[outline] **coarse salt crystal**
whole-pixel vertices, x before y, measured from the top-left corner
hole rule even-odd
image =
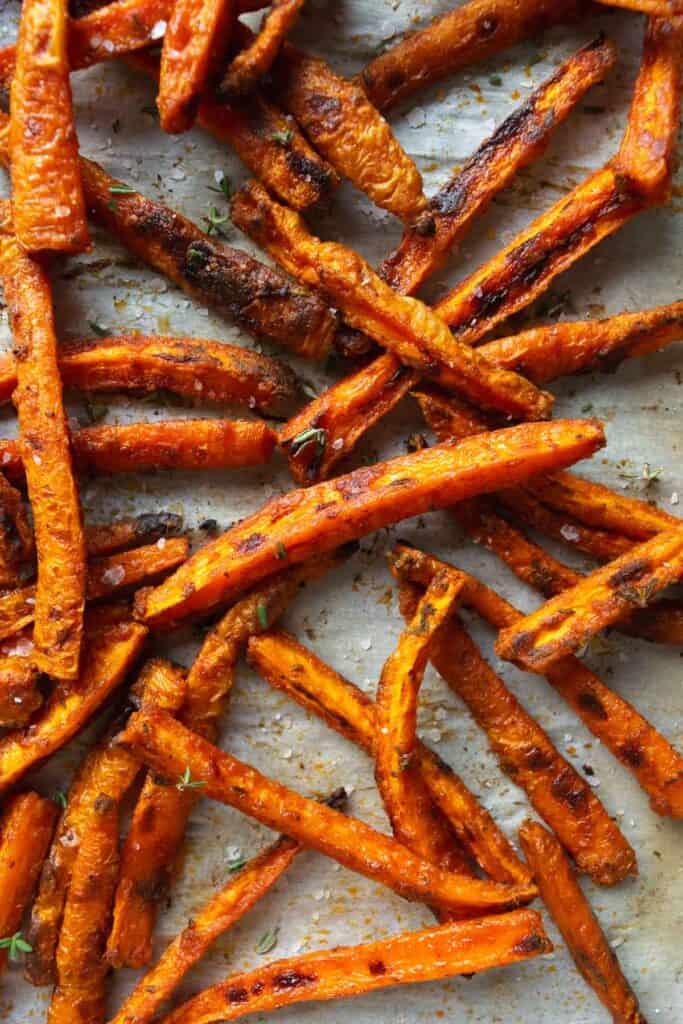
[[[574,542],[578,540],[580,536],[579,530],[575,527],[569,524],[564,524],[560,530],[562,536],[566,541]]]
[[[108,585],[115,586],[122,582],[125,577],[125,570],[123,566],[117,565],[106,569],[102,574],[102,582]]]
[[[678,492],[673,492],[670,497],[670,504],[673,505],[677,505],[679,502],[679,496]]]
[[[153,26],[150,33],[150,39],[155,40],[161,39],[164,35],[166,31],[167,26],[167,22],[163,20],[158,20]]]

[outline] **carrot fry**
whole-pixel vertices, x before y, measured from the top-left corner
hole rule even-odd
[[[647,1024],[639,1010],[637,999],[621,970],[619,963],[575,876],[570,864],[555,838],[536,822],[527,819],[519,830],[520,842],[537,879],[543,901],[560,931],[580,973],[612,1015],[615,1024]]]
[[[68,50],[71,70],[84,68],[158,43],[160,32],[165,29],[173,8],[173,0],[116,0],[81,18],[72,20],[69,25],[68,38]]]
[[[0,740],[0,791],[4,792],[34,765],[65,745],[89,720],[92,715],[120,683],[138,655],[147,632],[145,628],[135,623],[120,623],[93,634],[85,645],[83,662],[78,681],[74,683],[57,685],[40,714],[28,731],[9,733]]]
[[[478,725],[483,729],[502,769],[525,791],[532,805],[553,830],[580,868],[599,884],[612,885],[636,871],[635,854],[591,788],[566,759],[561,756],[546,733],[516,699],[499,676],[492,670],[456,615],[441,626],[433,642],[430,659],[449,686],[466,704]],[[420,596],[411,593],[402,608],[404,616],[410,616]]]
[[[18,728],[27,724],[34,713],[41,705],[43,698],[37,686],[38,678],[38,671],[28,656],[15,655],[7,657],[0,657],[0,728]]]
[[[585,10],[585,5],[575,0],[522,0],[513,6],[503,0],[472,0],[448,12],[425,28],[408,36],[369,63],[361,73],[360,79],[370,99],[378,109],[385,110],[416,91],[475,62],[486,58],[532,35],[537,35],[543,28],[576,20]]]
[[[138,983],[109,1024],[126,1024],[132,1020],[139,1024],[146,1024],[153,1019],[163,1003],[169,999],[186,973],[204,954],[215,939],[226,931],[259,901],[263,898],[290,865],[302,848],[296,841],[285,837],[281,837],[252,859],[192,917],[186,926],[168,946],[157,963]]]
[[[103,525],[88,525],[85,530],[87,550],[89,557],[100,557],[143,545],[155,543],[159,540],[173,538],[182,531],[183,523],[182,516],[168,512],[159,512],[155,513],[144,513],[132,518],[125,518]]]
[[[557,421],[545,424],[528,424],[476,437],[454,446],[440,446],[361,469],[330,482],[293,492],[272,501],[197,553],[166,582],[154,590],[139,591],[136,600],[137,612],[146,622],[167,623],[194,613],[203,612],[281,568],[281,561],[300,562],[402,519],[452,504],[476,493],[513,484],[552,465],[586,456],[602,443],[602,431],[594,421]]]
[[[13,795],[3,807],[3,814],[0,820],[0,938],[11,937],[19,928],[26,908],[29,903],[51,839],[56,816],[56,806],[52,801],[41,798],[34,791]],[[0,973],[7,964],[7,952],[0,950]]]
[[[0,586],[17,586],[20,565],[33,554],[34,546],[32,530],[28,522],[21,495],[7,480],[2,472],[0,472]]]
[[[683,54],[683,18],[671,19],[652,17],[647,21],[640,72],[635,85],[626,131],[618,154],[615,160],[615,167],[628,176],[650,202],[667,202],[671,193],[671,179],[674,168],[676,142],[679,125],[681,79],[681,58]]]
[[[675,0],[598,0],[599,3],[639,12],[644,14],[656,16],[662,18],[671,17],[681,13],[681,5]]]
[[[451,870],[458,870],[451,860],[455,837],[434,826],[442,821],[439,815],[435,820],[431,797],[415,764],[418,694],[436,632],[456,606],[464,581],[454,573],[436,575],[415,610],[408,627],[401,635],[397,648],[385,662],[379,681],[375,706],[375,734],[374,753],[376,782],[395,836],[400,842],[430,862]]]
[[[296,19],[305,0],[274,0],[270,11],[265,15],[260,31],[251,43],[239,52],[229,65],[220,85],[220,92],[225,95],[238,95],[250,92],[271,68],[282,46],[285,39]]]
[[[34,637],[34,658],[38,668],[59,679],[74,679],[78,673],[82,633],[85,579],[85,551],[79,498],[72,470],[67,421],[62,401],[62,387],[58,369],[50,284],[43,268],[24,253],[12,232],[5,203],[0,211],[4,219],[0,229],[0,275],[3,281],[13,335],[13,351],[16,363],[18,384],[13,396],[19,419],[20,439],[34,521],[38,567]]]
[[[13,219],[17,236],[23,248],[29,252],[52,250],[73,253],[89,248],[90,243],[78,159],[78,143],[74,126],[67,52],[67,19],[66,0],[26,0],[22,5],[14,75],[11,88],[9,137],[10,141]]]
[[[311,235],[298,214],[279,205],[254,181],[240,190],[233,199],[231,209],[234,222],[251,237],[265,247],[280,264],[295,276],[321,289],[341,309],[349,325],[365,332],[407,364],[439,382],[450,391],[463,392],[474,401],[518,418],[537,419],[549,415],[552,398],[521,377],[495,368],[482,359],[469,347],[454,339],[444,322],[416,299],[400,296],[393,292],[358,254],[338,243],[324,242]]]
[[[217,71],[228,50],[228,42],[234,14],[232,0],[176,0],[163,39],[160,70],[159,91],[157,102],[162,130],[174,133],[186,132],[193,124],[202,93]]]
[[[463,237],[475,217],[484,211],[493,197],[507,185],[518,171],[542,155],[554,131],[566,118],[591,86],[603,79],[615,63],[615,52],[611,43],[599,38],[572,56],[534,91],[526,102],[516,109],[477,150],[460,172],[449,180],[429,201],[426,209],[417,222],[407,228],[398,247],[381,265],[379,273],[391,287],[402,294],[413,294],[428,277],[436,272]]]
[[[271,686],[283,692],[307,710],[321,718],[326,724],[372,756],[374,752],[376,732],[375,707],[366,694],[286,633],[270,631],[249,641],[248,658],[251,665]],[[529,879],[528,870],[492,818],[450,767],[444,764],[432,750],[418,741],[415,754],[415,765],[435,804],[439,808],[463,846],[488,876],[498,881],[526,883]],[[468,871],[468,864],[463,861],[460,871]]]
[[[437,906],[445,910],[475,912],[509,909],[534,897],[534,888],[520,884],[505,885],[445,872],[413,854],[400,844],[359,821],[299,795],[217,749],[161,711],[153,709],[133,715],[119,739],[149,766],[171,778],[179,779],[188,768],[193,780],[203,783],[202,794],[232,805],[270,827],[286,833],[352,869],[392,888],[401,895]]]
[[[608,687],[578,659],[569,655],[546,669],[546,678],[583,721],[586,726],[636,778],[650,798],[651,805],[657,813],[678,818],[683,815],[683,758],[653,726],[631,705]],[[472,608],[495,629],[499,630],[516,624],[524,615],[492,590],[473,577],[469,577],[463,602]],[[434,573],[448,564],[400,545],[392,556],[392,573],[427,586]]]
[[[207,1024],[211,1022],[237,1020],[248,1014],[312,1000],[348,998],[396,984],[434,980],[459,974],[470,974],[493,967],[521,961],[551,950],[552,946],[545,934],[540,916],[534,911],[525,910],[475,921],[450,923],[437,928],[408,933],[364,945],[325,950],[276,961],[264,967],[233,976],[193,998],[163,1019],[162,1024]]]
[[[562,376],[595,369],[612,370],[624,359],[647,355],[683,338],[683,301],[633,313],[623,313],[607,319],[560,323],[532,328],[515,335],[491,341],[481,347],[481,352],[495,365],[515,370],[540,385]]]
[[[541,671],[558,658],[578,648],[598,632],[638,606],[647,606],[662,588],[680,579],[683,574],[683,528],[663,532],[631,549],[626,554],[581,580],[576,586],[550,599],[542,607],[513,626],[502,631],[496,644],[496,651],[500,656],[532,671]]]
[[[369,101],[358,83],[335,74],[326,62],[285,43],[273,65],[274,93],[278,101],[295,119],[315,147],[330,164],[380,207],[391,212],[404,221],[412,222],[425,207],[421,176],[414,162],[403,150],[386,121]]]

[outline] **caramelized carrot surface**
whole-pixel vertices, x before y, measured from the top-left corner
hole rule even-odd
[[[274,0],[270,10],[264,17],[260,30],[251,42],[238,52],[229,65],[221,81],[220,90],[222,94],[245,94],[251,91],[271,68],[291,27],[294,23],[305,0]]]

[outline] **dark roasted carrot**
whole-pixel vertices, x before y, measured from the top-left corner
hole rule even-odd
[[[38,679],[38,672],[29,655],[16,655],[0,657],[0,728],[17,728],[25,726],[42,703],[43,697],[37,685]],[[30,653],[31,642],[26,645]]]
[[[154,590],[138,592],[137,611],[144,620],[159,624],[203,612],[281,568],[283,559],[295,564],[385,526],[436,507],[443,507],[486,490],[508,486],[553,465],[588,455],[603,442],[600,426],[590,421],[557,421],[547,424],[529,424],[476,437],[454,446],[440,446],[370,467],[365,467],[333,481],[290,493],[270,503],[197,553],[165,583]]]
[[[33,791],[14,795],[3,805],[3,813],[0,819],[0,938],[9,938],[18,931],[25,911],[30,901],[52,836],[57,810],[54,802],[42,798]],[[0,953],[0,973],[6,965],[7,954],[3,949]]]
[[[425,28],[408,36],[369,63],[360,74],[361,81],[370,99],[380,110],[384,110],[418,90],[476,61],[484,59],[551,25],[575,20],[585,10],[585,5],[575,0],[552,2],[548,0],[522,0],[513,7],[504,0],[470,0],[445,14]]]
[[[3,222],[0,228],[0,275],[3,281],[13,335],[13,351],[16,364],[18,384],[13,396],[19,419],[21,449],[33,513],[38,567],[34,637],[35,649],[33,657],[41,670],[59,679],[74,679],[78,673],[82,634],[85,580],[85,551],[79,498],[72,468],[67,420],[62,401],[62,387],[58,367],[50,284],[43,267],[24,253],[12,231],[6,203],[2,208]]]
[[[237,95],[249,93],[271,68],[289,31],[294,23],[303,4],[303,0],[274,0],[271,9],[264,17],[262,25],[256,37],[234,57],[222,79],[220,87],[221,93],[225,95]]]
[[[536,822],[527,819],[519,830],[520,842],[538,883],[543,901],[560,931],[580,973],[612,1015],[615,1024],[646,1024],[645,1019],[640,1012],[636,996],[622,972],[618,960],[574,874],[570,864],[555,838]]]
[[[34,553],[33,533],[29,525],[21,494],[10,484],[2,472],[0,472],[0,587],[18,586],[20,566]]]
[[[188,768],[193,780],[203,782],[202,794],[234,806],[272,828],[282,831],[366,876],[388,885],[400,894],[447,910],[480,912],[484,910],[509,909],[533,897],[534,888],[519,884],[504,885],[445,872],[416,856],[394,840],[339,812],[298,795],[214,747],[162,711],[151,710],[133,715],[118,741],[130,747],[144,762],[170,779],[179,779]]]
[[[450,923],[437,928],[409,933],[363,945],[319,951],[273,962],[265,967],[231,977],[195,997],[164,1019],[164,1024],[207,1024],[211,1022],[235,1020],[253,1012],[270,1010],[306,1001],[353,997],[394,984],[434,980],[458,974],[470,974],[493,967],[521,961],[551,950],[552,946],[545,934],[540,916],[536,912],[527,910],[468,922]]]
[[[88,555],[93,558],[111,554],[131,548],[154,543],[160,540],[174,537],[181,533],[183,525],[182,515],[168,512],[144,513],[132,518],[124,518],[105,524],[90,524],[85,527],[86,544]]]

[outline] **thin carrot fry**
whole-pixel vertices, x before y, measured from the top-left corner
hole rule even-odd
[[[43,268],[23,252],[11,229],[5,203],[0,211],[4,219],[0,229],[0,267],[11,324],[18,382],[13,398],[19,418],[20,442],[33,514],[38,566],[34,636],[36,665],[43,671],[59,679],[74,679],[78,673],[82,635],[85,579],[85,551],[79,497],[72,470],[67,420],[62,401],[62,389],[58,366],[50,284]]]
[[[248,656],[251,666],[271,685],[323,720],[326,724],[372,756],[375,744],[376,722],[374,705],[366,694],[286,633],[270,631],[249,641]],[[415,764],[435,804],[439,808],[463,846],[489,877],[502,882],[514,881],[523,883],[530,878],[527,869],[493,819],[450,767],[425,745],[417,741]],[[460,870],[468,870],[465,861]]]
[[[162,1024],[207,1024],[211,1022],[236,1020],[248,1014],[312,1000],[348,998],[396,984],[434,980],[458,974],[469,974],[493,967],[521,961],[551,950],[552,946],[545,934],[540,916],[536,912],[526,910],[468,922],[450,923],[437,928],[408,933],[364,945],[325,950],[276,961],[264,967],[233,976],[200,994],[163,1019]]]
[[[580,868],[599,884],[612,885],[636,871],[635,853],[588,784],[557,750],[547,734],[517,700],[499,676],[492,670],[456,615],[443,624],[433,642],[430,659],[449,686],[466,704],[478,725],[483,729],[502,768],[526,793],[532,805],[553,830]],[[419,598],[419,593],[405,602],[402,611],[409,616]]]
[[[447,910],[476,912],[509,909],[534,897],[534,888],[520,884],[504,885],[445,872],[414,855],[400,844],[363,823],[299,795],[219,750],[187,729],[164,712],[152,709],[132,716],[118,741],[129,746],[146,764],[170,778],[180,778],[188,768],[193,780],[203,782],[202,794],[234,806],[272,828],[282,831],[368,877],[388,885],[400,894]]]
[[[0,657],[0,728],[18,728],[26,725],[34,713],[42,704],[43,698],[38,688],[38,671],[28,655],[13,655],[6,657]]]
[[[429,201],[426,209],[417,222],[407,228],[397,249],[382,262],[379,273],[389,285],[402,294],[413,294],[428,277],[436,272],[463,237],[474,219],[484,211],[493,197],[506,186],[518,171],[542,155],[553,133],[571,112],[590,87],[604,78],[615,62],[615,52],[611,43],[599,38],[572,56],[534,91],[524,104],[517,108],[476,151],[462,170],[452,177]]]
[[[287,35],[294,23],[305,0],[274,0],[271,9],[265,16],[260,30],[252,42],[238,53],[230,63],[220,85],[221,93],[225,95],[238,95],[250,92],[271,68],[280,50]]]
[[[639,1010],[637,999],[621,970],[618,960],[574,874],[570,864],[555,838],[536,822],[527,819],[521,827],[519,833],[520,842],[539,885],[542,899],[561,933],[580,973],[612,1015],[615,1024],[647,1024]]]
[[[229,36],[234,18],[233,0],[175,0],[164,36],[162,48],[158,97],[157,102],[162,130],[174,133],[186,132],[193,124],[202,93],[215,75],[228,49]]]
[[[513,6],[503,0],[472,0],[448,12],[425,28],[409,35],[366,66],[361,73],[360,79],[371,101],[381,110],[385,110],[420,89],[466,66],[490,56],[532,35],[537,35],[544,27],[576,20],[585,11],[585,5],[574,0],[522,0]]]
[[[681,13],[681,5],[674,0],[598,0],[598,2],[604,4],[663,18],[671,17]]]
[[[10,140],[13,220],[19,242],[26,251],[54,250],[71,253],[82,251],[90,246],[78,158],[78,144],[73,119],[67,51],[67,17],[66,0],[25,0],[22,5],[14,76],[12,80],[10,107]]]
[[[683,758],[653,726],[630,704],[609,688],[578,659],[569,656],[550,666],[546,672],[546,679],[581,718],[586,726],[636,778],[650,798],[651,805],[657,813],[678,818],[683,815]],[[524,615],[492,590],[473,577],[469,576],[464,601],[495,629],[499,630],[516,624]],[[445,563],[412,549],[399,546],[392,556],[392,570],[402,578],[408,578],[425,586],[431,578]]]
[[[136,601],[138,614],[146,621],[158,624],[177,620],[192,613],[203,612],[281,568],[281,561],[300,562],[401,519],[449,505],[480,492],[513,484],[555,465],[589,455],[602,441],[602,431],[594,421],[557,421],[545,424],[528,424],[476,437],[453,446],[439,446],[359,470],[330,482],[293,492],[273,501],[197,553],[161,587],[139,592]]]
[[[500,656],[532,671],[541,671],[563,655],[570,653],[585,643],[598,632],[635,608],[648,605],[659,591],[668,585],[679,580],[683,574],[683,528],[663,532],[629,550],[626,554],[581,580],[576,586],[550,599],[542,607],[513,626],[502,631],[496,644],[496,651]]]
[[[7,480],[4,474],[0,471],[0,586],[18,586],[19,572],[22,563],[32,556],[34,549],[33,534],[28,522],[21,495]]]
[[[393,292],[358,254],[338,243],[324,242],[309,233],[300,215],[276,203],[259,184],[252,182],[240,190],[233,199],[231,209],[234,222],[251,237],[265,247],[280,264],[295,276],[321,289],[342,312],[350,325],[365,332],[407,364],[451,390],[465,394],[474,401],[518,418],[537,419],[549,415],[553,398],[513,373],[497,369],[481,358],[469,346],[454,339],[444,322],[417,299],[400,296]]]
[[[85,529],[87,551],[90,557],[100,557],[131,548],[152,543],[177,536],[182,530],[183,524],[182,516],[168,512],[143,513],[135,517],[119,519],[107,524],[87,525]]]

